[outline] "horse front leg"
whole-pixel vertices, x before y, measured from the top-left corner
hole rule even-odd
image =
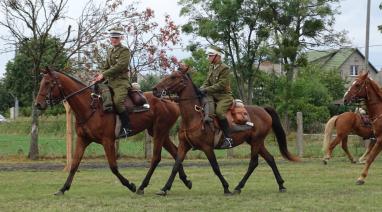
[[[367,177],[368,173],[368,171],[371,165],[377,156],[381,151],[382,149],[382,142],[381,137],[378,137],[376,143],[373,147],[371,151],[366,160],[366,162],[360,177],[357,179],[356,184],[359,185],[363,185],[365,182],[365,178]]]
[[[182,163],[185,158],[186,154],[190,149],[191,148],[188,143],[185,142],[187,141],[180,140],[180,143],[178,148],[178,152],[171,174],[166,183],[164,187],[158,192],[155,194],[162,196],[166,196],[168,191],[171,189],[175,177],[179,170],[182,165]]]
[[[223,176],[221,172],[213,150],[212,147],[208,146],[208,147],[203,149],[203,151],[206,155],[215,174],[216,175],[217,175],[222,184],[224,190],[224,194],[226,195],[230,195],[232,194],[229,190],[229,185],[228,183]]]
[[[83,138],[79,136],[78,135],[76,142],[75,152],[74,155],[69,173],[69,174],[62,188],[53,195],[63,195],[66,191],[70,189],[73,179],[75,174],[78,169],[80,162],[83,156],[84,152],[86,148],[90,143]]]
[[[172,157],[176,160],[177,154],[177,148],[170,139],[169,137],[166,137],[166,139],[164,143],[163,144],[165,149],[170,153]],[[187,179],[187,176],[184,170],[184,168],[182,164],[180,164],[179,171],[178,170],[179,176],[179,177],[187,188],[190,189],[192,188],[192,181]]]
[[[115,148],[115,144],[113,139],[107,139],[103,140],[103,145],[104,149],[109,165],[110,168],[112,172],[120,181],[123,185],[127,187],[130,191],[135,192],[136,192],[136,188],[135,184],[129,182],[126,178],[121,175],[118,169],[116,158],[117,158]]]

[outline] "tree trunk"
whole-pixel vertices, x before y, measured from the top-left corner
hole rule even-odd
[[[34,105],[35,101],[32,101],[32,122],[31,133],[31,137],[29,153],[28,157],[32,160],[37,160],[39,156],[38,141],[38,110]],[[33,92],[33,96],[35,96],[35,92]]]
[[[32,99],[33,97],[32,106],[32,110],[31,137],[29,153],[28,155],[29,159],[33,160],[37,160],[39,156],[38,141],[38,129],[39,123],[38,121],[39,111],[35,106],[35,96],[36,96],[39,83],[38,80],[38,68],[34,68],[34,82]]]

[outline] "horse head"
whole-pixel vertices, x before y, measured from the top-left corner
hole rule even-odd
[[[164,77],[153,89],[153,95],[157,97],[162,97],[168,95],[172,93],[178,94],[187,86],[187,82],[189,79],[186,73],[187,73],[189,69],[184,67],[180,66],[179,70],[175,71],[174,71],[169,75]]]
[[[367,86],[370,82],[370,78],[368,77],[368,73],[366,72],[367,73],[363,73],[358,76],[349,88],[345,93],[344,96],[344,102],[345,104],[349,104],[353,102],[358,102],[362,100],[367,99]]]
[[[39,91],[35,100],[35,105],[39,110],[43,110],[47,108],[48,105],[53,105],[58,103],[62,101],[63,98],[62,95],[61,85],[58,79],[57,73],[50,69],[50,68],[47,67],[41,70],[43,77],[40,83],[40,86]]]

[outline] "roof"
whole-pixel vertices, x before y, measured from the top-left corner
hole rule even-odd
[[[353,53],[357,53],[364,59],[365,59],[364,55],[356,48],[343,48],[339,49],[321,50],[316,50],[307,52],[307,59],[309,63],[316,63],[325,68],[326,69],[339,69]],[[378,71],[369,61],[369,64],[376,73],[378,73]]]

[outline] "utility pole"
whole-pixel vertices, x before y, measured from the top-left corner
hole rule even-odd
[[[366,72],[368,72],[369,60],[369,39],[370,23],[370,8],[371,0],[368,0],[367,4],[367,8],[366,25],[366,34],[365,51],[365,68]]]

